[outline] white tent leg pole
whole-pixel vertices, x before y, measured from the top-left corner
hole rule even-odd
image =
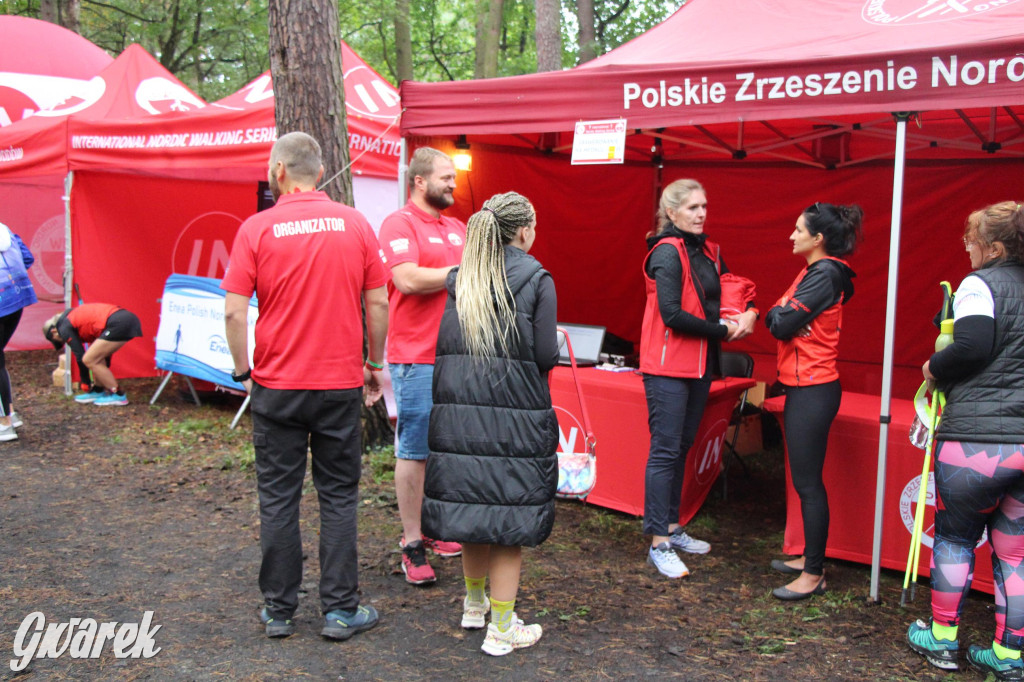
[[[64,201],[65,225],[65,255],[63,279],[64,283],[64,309],[72,308],[72,286],[73,276],[72,253],[71,222],[70,207],[73,182],[73,171],[69,171],[65,177],[63,203]],[[69,396],[73,394],[72,385],[72,355],[69,347],[65,346],[65,366],[64,385],[65,395]]]
[[[408,200],[408,168],[409,160],[408,147],[406,138],[402,137],[400,140],[400,153],[398,175],[398,207],[404,207]]]
[[[896,114],[897,128],[894,171],[888,278],[881,395],[879,440],[871,570],[870,599],[879,602],[879,584],[887,458],[887,439],[890,420],[894,334],[896,319],[896,306],[900,236],[905,162],[907,113]]]

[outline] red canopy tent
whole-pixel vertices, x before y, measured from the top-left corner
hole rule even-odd
[[[180,82],[139,46],[131,45],[124,53],[87,79],[65,80],[60,96],[51,94],[46,108],[0,130],[0,205],[4,206],[2,221],[23,238],[38,261],[29,271],[41,303],[27,308],[10,348],[19,349],[48,347],[39,331],[43,320],[63,309],[67,295],[64,280],[66,229],[63,198],[67,171],[67,133],[69,116],[84,121],[136,118],[171,111],[193,111],[206,106],[205,102]]]
[[[456,206],[466,216],[494,192],[515,189],[532,198],[538,210],[540,236],[534,250],[558,283],[560,316],[565,321],[607,325],[613,333],[637,342],[642,311],[644,234],[651,229],[660,186],[680,177],[697,177],[708,188],[708,233],[720,243],[729,268],[759,282],[758,305],[763,311],[782,293],[803,262],[791,255],[787,238],[801,209],[816,201],[862,204],[867,216],[865,245],[850,261],[859,274],[856,293],[848,307],[840,357],[845,389],[882,394],[878,506],[881,502],[888,409],[893,379],[903,395],[911,395],[936,332],[929,324],[939,302],[938,281],[959,281],[969,268],[957,240],[968,212],[990,202],[1020,197],[1024,170],[1024,53],[1024,3],[929,0],[847,0],[822,4],[786,0],[692,0],[661,25],[593,62],[569,71],[470,82],[402,84],[402,133],[414,143],[451,144],[462,137],[473,146],[473,171],[462,179]],[[630,132],[623,166],[569,166],[567,155],[578,120],[625,119]],[[756,356],[759,378],[774,379],[774,342],[762,332],[744,345]],[[914,112],[909,124],[894,112]]]
[[[146,336],[117,354],[119,376],[147,376],[156,373],[152,336],[156,333],[162,285],[171,272],[222,277],[237,226],[257,209],[257,182],[265,180],[269,149],[276,137],[272,92],[262,77],[216,105],[185,111],[166,104],[167,113],[152,117],[139,110],[124,118],[88,116],[97,107],[59,119],[43,120],[37,116],[0,131],[0,147],[20,150],[8,165],[0,161],[0,198],[47,173],[52,184],[40,187],[38,200],[59,201],[67,174],[70,200],[68,222],[75,281],[84,300],[114,302],[139,313]],[[353,158],[367,151],[354,165],[356,203],[367,215],[394,210],[399,199],[396,178],[398,161],[397,92],[343,45],[345,74],[357,89],[349,97],[349,123],[363,137],[353,139],[350,148]],[[61,211],[46,221],[46,272],[51,285],[62,288],[65,218]],[[374,94],[375,111],[357,99],[360,89]],[[131,48],[117,60],[133,56],[153,61],[141,48]],[[41,337],[35,324],[27,324],[29,342]],[[133,69],[121,69],[127,82],[135,82]],[[118,91],[134,100],[131,86]]]

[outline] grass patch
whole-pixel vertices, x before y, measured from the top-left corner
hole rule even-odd
[[[591,507],[586,517],[580,522],[579,529],[580,533],[604,536],[613,539],[623,539],[634,538],[641,533],[640,523],[635,517],[611,511]]]
[[[378,485],[394,481],[394,473],[395,461],[393,444],[378,448],[367,448],[363,457],[363,476],[369,476],[373,483]]]

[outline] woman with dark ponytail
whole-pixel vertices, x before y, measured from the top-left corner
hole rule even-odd
[[[966,655],[968,664],[985,674],[991,673],[999,680],[1023,680],[1024,672],[1021,650],[1024,645],[1024,456],[1024,208],[1019,201],[1001,201],[970,214],[962,239],[973,271],[959,285],[953,303],[953,343],[931,356],[921,369],[926,380],[936,382],[947,398],[936,434],[935,481],[939,502],[936,506],[931,572],[931,623],[918,620],[907,629],[908,646],[941,670],[958,670],[958,630],[962,608],[971,585],[976,549],[987,527],[991,553],[995,593],[995,634],[991,645],[971,644]]]
[[[461,265],[452,270],[447,279],[448,298],[438,336],[429,431],[430,456],[427,461],[422,518],[424,532],[433,538],[460,542],[467,594],[463,602],[462,628],[483,629],[488,608],[491,616],[481,650],[496,657],[536,643],[543,633],[540,624],[525,625],[514,611],[520,576],[522,546],[537,546],[549,536],[554,522],[554,499],[558,475],[557,456],[558,428],[546,377],[558,360],[555,289],[550,274],[528,253],[536,237],[536,217],[532,204],[520,194],[510,192],[492,197],[469,221]],[[485,593],[486,578],[492,580],[489,600]]]
[[[829,522],[828,500],[822,474],[830,427],[838,411],[842,393],[836,363],[843,308],[853,294],[853,271],[843,259],[854,251],[861,238],[862,210],[857,205],[841,206],[817,202],[801,214],[790,237],[794,254],[804,257],[807,264],[784,294],[766,315],[766,323],[772,335],[778,339],[778,379],[786,388],[784,426],[791,477],[800,499],[805,539],[804,556],[787,561],[773,560],[771,566],[780,572],[797,576],[792,582],[773,591],[775,598],[797,601],[826,591],[823,567]]]

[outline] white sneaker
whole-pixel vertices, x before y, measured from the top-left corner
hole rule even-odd
[[[4,425],[0,424],[0,441],[7,441],[16,440],[18,437],[13,426],[9,425]]]
[[[686,552],[698,554],[707,554],[710,550],[710,544],[704,541],[693,538],[683,531],[682,527],[678,527],[669,535],[669,543],[672,547]]]
[[[463,602],[464,609],[461,624],[462,629],[481,629],[485,627],[486,623],[485,617],[490,608],[490,600],[485,596],[483,602],[477,602],[471,601],[467,595]]]
[[[23,422],[20,417],[16,411],[12,411],[10,415],[11,422],[11,426],[16,427],[14,428],[19,428],[23,426]]]
[[[668,542],[664,542],[655,547],[651,547],[648,554],[648,563],[656,567],[661,574],[669,578],[675,579],[685,577],[689,575],[689,571],[685,564],[677,555]]]
[[[488,624],[486,637],[481,647],[482,651],[493,656],[503,656],[516,649],[528,647],[536,643],[542,637],[542,627],[538,624],[525,625],[513,612],[510,628],[502,633],[493,622]]]

